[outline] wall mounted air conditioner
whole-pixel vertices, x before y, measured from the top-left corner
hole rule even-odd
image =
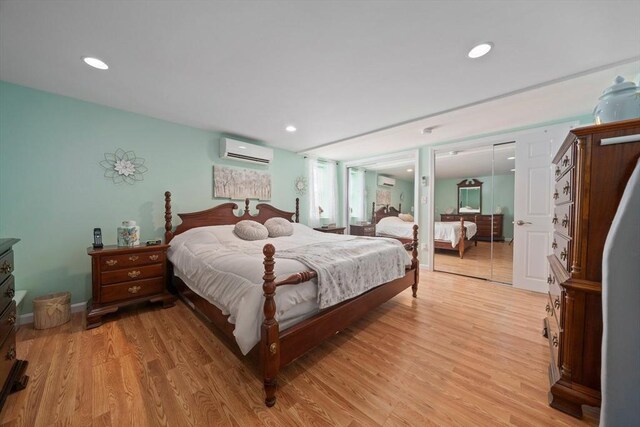
[[[394,187],[396,182],[396,180],[392,178],[384,176],[378,176],[378,186],[390,187]]]
[[[220,145],[220,158],[230,159],[257,164],[263,164],[268,165],[273,159],[273,149],[227,138],[221,138]]]

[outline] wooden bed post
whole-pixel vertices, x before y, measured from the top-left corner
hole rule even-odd
[[[249,198],[245,198],[245,202],[244,215],[247,215],[249,212]]]
[[[172,224],[171,200],[171,194],[168,190],[165,193],[165,244],[169,243],[173,237]]]
[[[401,206],[402,206],[400,202],[399,204],[399,208],[398,209],[400,213],[402,213]]]
[[[295,203],[295,222],[298,223],[299,223],[299,198],[296,198]]]
[[[459,255],[460,259],[463,259],[465,248],[466,230],[464,224],[464,217],[461,217],[460,220],[461,231],[460,238],[458,245]]]
[[[265,406],[272,407],[276,401],[277,376],[280,365],[280,358],[279,327],[278,323],[275,319],[276,307],[274,298],[276,289],[274,269],[274,258],[275,250],[274,246],[270,244],[266,244],[263,249],[263,253],[265,256],[263,264],[264,265],[263,288],[265,298],[264,307],[264,320],[262,324],[261,333],[260,360],[262,366],[265,395]]]
[[[413,298],[417,297],[417,291],[419,279],[419,272],[420,266],[419,268],[418,253],[418,225],[414,223],[413,228],[413,239],[412,262],[412,268],[415,268],[415,282],[412,286]]]
[[[375,202],[372,202],[372,213],[371,222],[372,224],[376,224],[375,209]]]

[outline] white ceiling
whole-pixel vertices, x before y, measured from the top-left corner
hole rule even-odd
[[[360,2],[356,1],[118,1],[84,0],[0,1],[0,79],[15,83],[196,127],[247,137],[273,146],[300,152],[336,141],[345,140],[422,117],[441,117],[432,138],[451,127],[449,137],[465,137],[484,130],[446,112],[599,68],[640,58],[640,0],[624,1],[403,1]],[[515,95],[519,108],[509,114],[495,113],[491,104],[462,119],[484,123],[496,130],[532,123],[554,112],[554,118],[589,112],[606,83],[588,83],[589,94],[560,91],[531,98]],[[341,146],[356,147],[357,151],[319,150],[313,153],[336,159],[361,157],[432,142],[415,138],[415,129],[410,138],[370,140],[366,137]],[[471,61],[465,55],[474,44],[489,40],[496,44],[494,50],[482,59]],[[100,57],[110,65],[110,71],[95,71],[79,61],[84,54]],[[299,131],[292,135],[283,130],[286,124],[294,124]],[[640,69],[637,62],[631,65],[632,78]],[[608,83],[615,76],[608,72],[603,77]]]
[[[472,149],[455,151],[445,151],[436,153],[435,170],[435,175],[436,179],[465,178],[476,178],[484,176],[512,174],[511,169],[515,169],[515,160],[508,157],[515,157],[515,143],[508,143],[494,146],[490,146]]]
[[[394,178],[413,182],[415,175],[415,160],[409,160],[404,162],[397,162],[387,163],[383,162],[365,166],[365,169],[375,171],[380,175],[382,175]]]

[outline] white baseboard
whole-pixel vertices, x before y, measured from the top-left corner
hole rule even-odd
[[[33,323],[33,312],[29,313],[23,314],[19,316],[19,325],[23,325]],[[86,310],[86,301],[84,302],[77,303],[71,305],[71,313],[81,312]]]

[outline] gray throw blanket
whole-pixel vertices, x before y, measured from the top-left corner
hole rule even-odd
[[[318,292],[318,302],[321,310],[352,298],[380,285],[404,276],[405,272],[405,266],[410,265],[411,259],[398,240],[360,237],[352,240],[308,245],[291,250],[276,251],[276,257],[298,260],[317,272]]]

